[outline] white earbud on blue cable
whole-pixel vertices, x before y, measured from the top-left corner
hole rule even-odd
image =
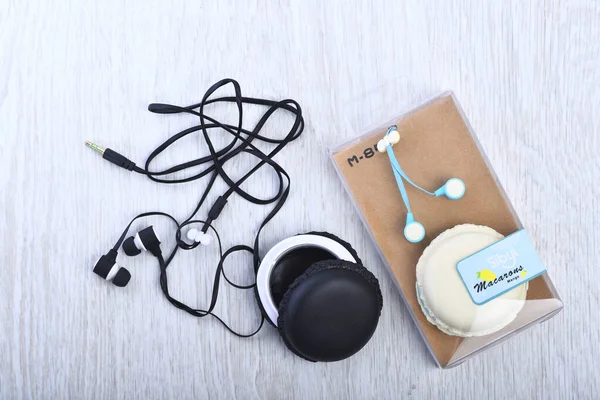
[[[400,135],[395,125],[388,128],[385,137],[380,140],[377,144],[377,148],[379,152],[387,152],[389,158],[391,163],[393,172],[404,203],[407,209],[407,218],[404,230],[404,235],[407,240],[412,243],[417,243],[423,240],[425,233],[425,229],[423,225],[415,220],[411,210],[407,192],[404,185],[404,180],[416,188],[429,195],[437,197],[444,196],[452,200],[459,200],[464,196],[466,189],[465,183],[460,178],[451,178],[441,187],[434,192],[431,192],[421,187],[412,181],[401,168],[392,149],[392,145],[398,143],[400,139]]]
[[[444,195],[448,198],[452,200],[457,200],[461,199],[464,195],[466,190],[466,186],[462,180],[458,178],[450,178],[446,183],[446,184],[434,192],[435,196],[444,196]]]
[[[414,220],[413,213],[409,212],[407,215],[407,219],[406,224],[404,230],[404,235],[407,240],[412,243],[416,243],[421,242],[425,235],[425,230],[424,226],[420,223]]]

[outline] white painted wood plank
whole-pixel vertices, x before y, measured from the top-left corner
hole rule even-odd
[[[596,316],[600,292],[596,277],[600,219],[600,163],[597,156],[600,149],[600,4],[596,1],[390,1],[182,2],[148,1],[0,0],[0,241],[3,245],[0,285],[0,398],[240,398],[244,399],[325,398],[596,398],[599,388],[600,327]],[[193,208],[199,186],[164,187],[105,164],[82,146],[87,138],[121,151],[140,163],[164,139],[194,122],[191,118],[151,116],[144,108],[152,101],[186,104],[198,101],[208,86],[223,77],[237,78],[247,96],[294,97],[303,106],[308,127],[302,140],[277,158],[294,178],[289,202],[265,232],[263,249],[294,233],[323,228],[347,238],[383,283],[385,306],[379,330],[367,347],[354,358],[335,364],[308,364],[288,352],[273,329],[266,328],[256,339],[242,340],[230,336],[213,320],[196,320],[172,308],[162,297],[157,282],[158,269],[149,257],[121,260],[134,276],[129,287],[119,292],[90,273],[95,259],[113,243],[125,223],[139,212],[158,209],[183,217]],[[436,369],[325,155],[321,143],[338,143],[354,135],[343,128],[339,103],[400,76],[420,90],[455,90],[511,199],[535,241],[567,306],[558,317],[450,371]],[[180,255],[170,270],[173,292],[186,301],[206,304],[217,254],[197,250]],[[234,197],[217,225],[227,245],[250,242],[265,211]],[[251,295],[226,289],[217,310],[240,329],[251,329],[257,318]],[[227,265],[238,279],[251,279],[247,256],[232,259]],[[167,163],[197,156],[197,146],[180,146],[162,161]],[[272,190],[272,178],[266,173],[252,181],[257,193]],[[244,168],[241,160],[231,167]]]

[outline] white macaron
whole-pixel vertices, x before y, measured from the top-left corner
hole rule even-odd
[[[525,302],[528,284],[523,284],[480,306],[473,302],[455,267],[459,261],[480,250],[502,239],[503,235],[488,227],[466,224],[445,231],[433,240],[424,251],[417,264],[417,279],[416,284],[418,300],[424,313],[428,320],[446,334],[461,337],[483,336],[499,331],[513,321],[522,308]]]

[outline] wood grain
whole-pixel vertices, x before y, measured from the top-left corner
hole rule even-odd
[[[596,1],[358,1],[148,1],[0,0],[0,241],[3,245],[0,281],[0,398],[52,399],[181,398],[299,399],[498,398],[581,399],[599,397],[600,326],[597,315],[600,297],[596,266],[600,240],[600,119],[600,4]],[[353,358],[334,364],[309,364],[288,352],[273,329],[265,329],[256,339],[235,339],[213,320],[197,320],[173,309],[161,296],[157,280],[158,268],[148,256],[120,260],[134,275],[128,289],[116,290],[90,273],[94,260],[112,244],[127,221],[139,212],[159,209],[183,218],[195,206],[199,185],[162,186],[109,166],[82,145],[88,138],[140,161],[170,135],[196,122],[187,117],[150,115],[146,104],[156,101],[184,104],[196,103],[209,85],[224,77],[237,78],[247,96],[296,99],[304,108],[307,126],[303,139],[277,158],[293,178],[291,199],[264,234],[263,249],[294,233],[323,228],[352,242],[367,265],[382,279],[385,301],[380,327],[367,347]],[[451,370],[437,370],[342,188],[322,145],[336,145],[358,134],[347,128],[342,105],[349,99],[396,78],[406,79],[420,92],[454,89],[519,215],[534,240],[567,307],[559,316]],[[170,270],[174,296],[206,306],[216,259],[214,251],[182,253]],[[218,223],[227,245],[250,242],[266,210],[234,197]],[[251,294],[225,289],[217,310],[238,329],[251,330],[258,318]],[[164,165],[197,156],[202,146],[192,139],[158,161]],[[240,281],[252,280],[248,256],[229,259],[226,268]],[[260,194],[274,190],[273,179],[266,170],[248,184]],[[242,171],[249,159],[230,164],[231,171]],[[283,118],[267,127],[274,133],[287,121]],[[166,233],[171,228],[159,219],[155,225]]]

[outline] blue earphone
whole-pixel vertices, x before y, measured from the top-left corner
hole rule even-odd
[[[407,210],[406,224],[404,230],[404,235],[407,240],[412,243],[418,243],[425,237],[425,229],[423,225],[415,220],[410,205],[408,197],[403,181],[404,180],[416,188],[429,195],[437,197],[444,196],[452,200],[459,200],[464,196],[466,189],[465,183],[460,178],[451,178],[441,187],[434,192],[431,192],[421,187],[412,181],[401,168],[392,149],[392,145],[398,143],[401,138],[396,125],[389,127],[384,138],[378,142],[377,147],[379,152],[387,152],[398,187],[402,198],[406,206]]]

